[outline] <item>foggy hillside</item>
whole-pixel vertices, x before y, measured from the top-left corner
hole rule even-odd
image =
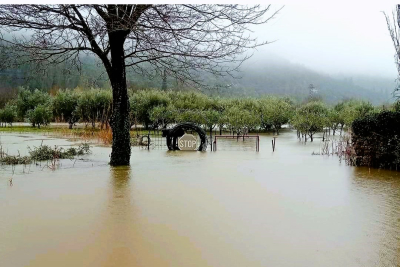
[[[312,83],[319,94],[326,102],[333,103],[346,98],[359,98],[371,101],[374,105],[394,101],[391,94],[396,85],[394,79],[366,76],[352,76],[340,75],[332,76],[310,69],[298,64],[294,64],[287,60],[276,56],[264,55],[263,58],[254,56],[242,65],[239,72],[235,73],[235,78],[229,77],[214,77],[210,75],[203,75],[204,82],[215,89],[200,89],[209,95],[233,96],[258,96],[266,94],[275,94],[289,96],[298,100],[302,100],[309,95],[309,87]],[[4,92],[20,86],[48,90],[52,88],[99,87],[108,87],[107,77],[102,66],[98,64],[90,56],[82,59],[84,63],[81,72],[66,64],[49,69],[46,75],[38,75],[31,71],[29,66],[11,70],[4,70],[0,72],[0,91]],[[161,88],[162,81],[161,77],[148,78],[128,71],[127,78],[128,86],[139,88]],[[188,88],[183,84],[178,82],[171,77],[167,77],[168,88],[184,90]]]
[[[249,95],[256,95],[271,94],[286,95],[301,99],[309,95],[309,85],[313,84],[325,101],[332,103],[339,101],[345,98],[360,98],[368,100],[375,104],[379,104],[393,101],[391,93],[395,87],[395,79],[359,75],[355,77],[349,76],[332,76],[320,73],[298,64],[294,64],[285,59],[273,56],[268,56],[268,58],[261,59],[253,58],[243,64],[240,74],[241,79],[225,78],[216,79],[213,84],[220,85],[228,85],[228,88],[219,90],[220,94]]]

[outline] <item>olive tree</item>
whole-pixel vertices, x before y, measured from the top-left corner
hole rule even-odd
[[[95,128],[96,121],[101,121],[101,127],[108,122],[112,103],[112,97],[111,92],[107,90],[97,89],[92,89],[82,92],[79,96],[77,103],[76,113],[82,121],[92,124],[92,128]]]
[[[279,135],[279,132],[283,125],[289,122],[293,114],[293,109],[290,103],[283,98],[273,97],[268,97],[260,99],[259,104],[259,111],[260,115],[261,125],[266,131],[273,127],[277,134]]]
[[[21,87],[19,90],[18,95],[16,101],[17,114],[19,118],[23,119],[27,115],[27,111],[35,109],[38,105],[49,105],[51,101],[51,98],[49,94],[45,92],[43,92],[37,89],[32,92],[32,91],[26,89]],[[34,123],[33,126],[35,126]]]
[[[0,125],[1,127],[4,123],[5,128],[7,123],[8,124],[11,126],[12,126],[12,124],[15,120],[17,116],[16,107],[16,106],[9,103],[7,103],[2,110],[1,108],[0,111]]]
[[[131,121],[130,125],[132,125],[137,121],[141,123],[147,129],[152,125],[154,126],[158,123],[159,115],[153,114],[153,117],[151,112],[159,114],[162,108],[166,108],[170,104],[170,100],[168,96],[163,92],[159,90],[141,90],[131,95],[130,101],[131,105],[130,113]],[[152,110],[157,107],[156,111]]]
[[[171,105],[166,106],[161,105],[153,107],[149,113],[149,118],[151,122],[152,120],[153,128],[155,129],[160,127],[164,130],[167,126],[167,125],[174,122],[176,118],[177,114],[176,109]]]
[[[80,53],[91,53],[96,55],[103,65],[111,83],[113,94],[111,125],[113,137],[110,165],[129,165],[131,152],[129,106],[126,76],[126,68],[131,67],[138,73],[153,74],[142,65],[150,66],[158,76],[165,70],[176,79],[198,85],[202,83],[199,73],[206,72],[217,75],[230,74],[240,63],[247,58],[246,51],[267,43],[258,41],[247,33],[249,25],[266,23],[276,12],[269,17],[264,17],[270,7],[213,4],[209,5],[184,4],[178,5],[154,5],[150,4],[140,5],[60,4],[56,5],[0,5],[0,29],[16,33],[14,38],[0,37],[1,45],[8,50],[2,54],[1,64],[8,66],[28,62],[35,62],[38,67],[48,64],[58,64],[69,60],[80,66]],[[23,38],[18,38],[23,31],[32,34]]]
[[[259,116],[254,112],[244,109],[241,108],[237,106],[231,106],[224,111],[223,116],[226,121],[227,126],[231,129],[232,132],[238,135],[243,134],[244,134],[252,129],[256,128],[260,123]]]
[[[212,130],[217,126],[220,121],[220,116],[221,114],[216,110],[212,109],[208,109],[203,111],[199,114],[201,114],[203,119],[203,123],[206,127],[209,132],[210,136],[210,141],[212,138]]]
[[[48,125],[52,119],[52,109],[50,105],[47,105],[41,104],[32,109],[27,112],[27,116],[32,125],[36,125],[40,130],[40,125]]]
[[[68,90],[62,90],[64,91],[59,91],[53,99],[53,114],[60,119],[62,119],[69,124],[69,129],[72,129],[73,125],[79,120],[79,117],[77,113],[77,108],[79,96],[76,92]]]
[[[349,128],[354,120],[358,118],[363,118],[370,114],[374,113],[375,111],[374,106],[369,102],[362,101],[358,100],[352,100],[344,102],[344,107],[342,112],[344,125],[348,127]]]
[[[190,122],[194,123],[199,126],[203,125],[204,121],[203,115],[200,110],[194,109],[188,109],[184,110],[177,110],[177,114],[178,113],[176,118],[177,122],[182,123],[186,122]]]
[[[222,135],[222,131],[227,122],[226,118],[224,115],[224,110],[227,108],[228,104],[228,100],[223,98],[215,97],[217,98],[212,98],[209,104],[210,108],[218,112],[218,117],[217,124],[219,131],[220,135]]]

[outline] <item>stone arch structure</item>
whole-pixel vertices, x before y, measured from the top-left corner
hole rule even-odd
[[[169,129],[163,130],[163,137],[166,137],[168,149],[171,150],[179,150],[178,143],[178,138],[184,135],[186,131],[195,131],[200,136],[200,140],[201,142],[198,151],[205,151],[207,148],[207,137],[205,131],[200,127],[192,123],[180,123],[175,126],[171,129]]]

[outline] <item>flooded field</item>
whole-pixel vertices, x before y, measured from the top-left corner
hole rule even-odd
[[[240,143],[218,141],[218,152],[174,152],[133,148],[132,152],[131,167],[113,168],[108,165],[111,149],[107,147],[92,147],[92,154],[77,160],[62,160],[58,169],[53,171],[44,165],[0,167],[0,267],[35,266],[141,266],[145,267],[178,266],[248,267],[339,266],[387,267],[400,266],[400,174],[396,172],[350,167],[340,162],[336,156],[312,156],[312,151],[319,152],[320,138],[306,145],[297,141],[295,132],[285,132],[277,138],[275,153],[271,147],[271,136],[261,136],[259,153],[247,140],[246,149],[241,149]],[[27,154],[27,146],[33,147],[41,144],[69,146],[79,144],[66,140],[31,134],[9,134],[0,134],[1,145],[10,154]],[[9,181],[12,176],[13,186]]]

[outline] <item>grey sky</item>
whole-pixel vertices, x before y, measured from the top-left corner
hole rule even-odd
[[[255,27],[259,40],[277,41],[271,44],[258,48],[254,55],[253,61],[261,60],[266,55],[271,54],[279,56],[317,71],[333,75],[338,74],[351,75],[356,74],[381,76],[393,79],[397,77],[397,71],[394,62],[394,49],[387,28],[385,18],[381,11],[391,14],[397,2],[390,0],[378,0],[365,1],[343,0],[330,1],[306,0],[301,1],[291,0],[282,1],[271,0],[264,3],[259,0],[248,0],[235,2],[243,4],[266,4],[271,3],[273,11],[285,5],[278,15],[267,24]],[[183,3],[179,0],[155,0],[147,2],[156,3]],[[214,4],[215,0],[193,0],[190,2]],[[232,3],[236,0],[219,0],[218,3]],[[129,0],[120,0],[125,3]]]
[[[254,56],[257,57],[271,53],[286,58],[295,63],[299,63],[314,70],[330,74],[343,74],[347,75],[360,74],[381,76],[391,78],[396,78],[397,72],[394,62],[394,49],[387,28],[385,18],[381,11],[389,13],[395,8],[395,4],[389,1],[381,1],[374,3],[367,1],[327,2],[315,1],[302,1],[298,3],[287,3],[280,13],[275,18],[267,24],[256,28],[256,32],[260,40],[276,40],[276,42],[258,49]],[[272,3],[275,10],[283,4]]]

